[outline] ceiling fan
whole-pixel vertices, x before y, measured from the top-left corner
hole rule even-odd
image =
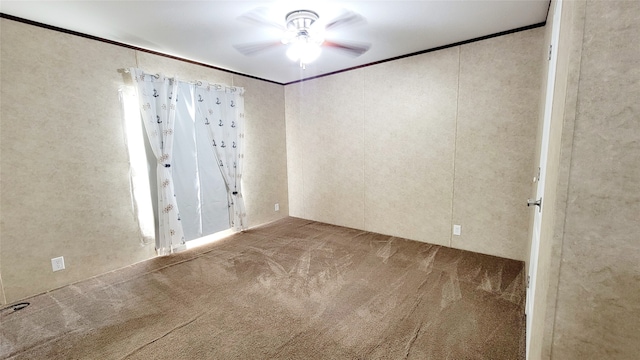
[[[287,55],[292,61],[298,62],[302,68],[317,59],[320,55],[322,46],[337,49],[349,55],[356,57],[361,55],[370,49],[371,45],[367,43],[347,42],[338,42],[324,39],[324,32],[342,26],[365,22],[363,17],[352,12],[347,12],[329,22],[323,28],[318,21],[320,16],[315,12],[310,10],[296,10],[288,13],[285,17],[285,26],[268,20],[258,12],[254,12],[241,16],[240,20],[266,25],[275,26],[283,31],[282,38],[278,41],[239,44],[233,46],[241,53],[248,56],[257,54],[271,48],[284,45],[288,46]]]

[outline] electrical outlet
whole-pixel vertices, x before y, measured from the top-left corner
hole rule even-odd
[[[62,256],[60,257],[53,258],[51,259],[52,269],[54,272],[59,271],[65,269],[64,259]]]
[[[459,236],[460,234],[461,236],[461,225],[453,225],[453,235]]]
[[[277,211],[275,212],[279,211],[279,203],[276,203],[274,206],[274,211]]]

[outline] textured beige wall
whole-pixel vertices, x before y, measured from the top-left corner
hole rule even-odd
[[[247,94],[247,134],[246,173],[250,173],[249,166],[260,164],[244,181],[249,223],[255,225],[287,215],[286,167],[283,86],[248,80],[243,77],[192,64],[48,30],[1,18],[1,105],[1,212],[0,263],[6,301],[10,302],[156,256],[153,245],[142,246],[131,208],[127,158],[117,89],[124,81],[119,69],[136,65],[150,72],[160,72],[187,80],[203,80],[245,86]],[[64,255],[67,270],[52,273],[50,258]],[[274,201],[279,201],[282,207],[279,213],[274,213]],[[270,136],[259,136],[268,127]]]
[[[426,55],[411,57],[366,68],[364,89],[365,139],[365,228],[368,230],[441,245],[449,246],[451,237],[451,214],[456,126],[456,114],[459,60],[459,46]]]
[[[1,255],[0,258],[0,305],[3,305],[7,303],[6,297],[5,296],[1,270],[2,268]],[[2,244],[1,239],[1,227],[0,230],[0,255],[2,250],[1,248]],[[0,206],[0,215],[2,210]],[[0,74],[0,82],[1,80],[1,72]],[[0,130],[0,135],[1,133],[1,128]],[[0,160],[1,158],[1,153],[0,155]],[[1,105],[1,101],[0,99],[0,103]]]
[[[529,211],[525,204],[530,192],[538,116],[541,79],[544,28],[531,30],[461,46],[458,127],[456,145],[453,217],[454,223],[461,224],[463,229],[461,237],[453,237],[452,247],[525,261],[528,242]]]
[[[521,260],[526,255],[528,214],[524,202],[529,194],[537,122],[541,64],[540,57],[530,56],[542,52],[544,29],[539,28],[292,85],[285,86],[290,215]],[[462,236],[451,238],[451,228],[454,223],[462,225]]]
[[[134,53],[126,49],[3,19],[1,23],[1,164],[2,250],[0,254],[4,289],[9,302],[149,258],[154,254],[153,246],[142,246],[132,214],[128,178],[128,160],[124,142],[118,92],[123,77],[116,71],[120,66],[135,63]],[[59,256],[65,256],[66,270],[52,273],[50,259]]]
[[[575,110],[575,125],[571,142],[571,152],[565,220],[562,239],[552,347],[549,355],[554,359],[637,359],[640,352],[640,265],[640,185],[640,139],[640,73],[637,68],[640,61],[640,1],[587,1],[584,20],[584,37],[579,39],[582,45],[576,106]]]
[[[362,111],[363,105],[363,72],[358,70],[285,87],[287,136],[287,156],[291,152],[288,162],[290,181],[290,215],[333,224],[362,229],[364,225],[364,173],[363,169],[364,155],[364,115]]]
[[[542,359],[550,359],[555,321],[555,314],[561,259],[561,254],[568,196],[569,178],[577,104],[579,79],[586,4],[585,0],[578,1],[567,1],[563,3],[563,11],[560,41],[560,56],[565,55],[567,59],[560,58],[566,62],[566,92],[563,113],[561,118],[562,124],[562,134],[560,140],[560,152],[558,162],[558,179],[557,184],[555,218],[548,262],[548,283],[542,347]],[[535,301],[545,301],[543,294]],[[536,329],[541,319],[537,318],[535,321]],[[565,80],[560,77],[560,81]]]
[[[287,175],[286,136],[284,108],[284,86],[237,75],[233,76],[233,85],[245,87],[245,114],[246,118],[245,129],[245,157],[243,181],[243,190],[245,194],[245,204],[250,227],[258,225],[285,217],[289,215],[288,202]],[[275,203],[279,203],[279,212],[274,212]]]
[[[1,275],[0,273],[0,305],[3,305],[7,303],[6,298],[4,292],[4,288]],[[1,267],[1,262],[0,264],[0,269]]]

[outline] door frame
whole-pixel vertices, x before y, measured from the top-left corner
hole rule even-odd
[[[554,10],[549,51],[546,93],[545,98],[543,123],[540,146],[539,173],[537,177],[536,197],[535,200],[541,200],[541,204],[538,207],[534,206],[533,223],[531,234],[531,244],[527,282],[525,313],[526,315],[526,356],[529,360],[532,326],[534,315],[534,304],[538,267],[540,243],[540,228],[544,211],[544,193],[545,189],[551,121],[555,88],[558,57],[558,46],[560,34],[560,24],[562,9],[562,0],[555,0]]]

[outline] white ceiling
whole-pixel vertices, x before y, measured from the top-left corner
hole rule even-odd
[[[496,0],[416,1],[241,1],[102,1],[96,0],[74,1],[21,1],[1,0],[0,12],[9,15],[202,63],[224,69],[280,83],[286,83],[359,66],[545,22],[550,0],[520,0],[500,1]],[[252,56],[241,55],[232,45],[244,43],[279,40],[282,32],[275,27],[241,21],[238,17],[263,11],[267,18],[284,26],[284,18],[288,12],[301,9],[313,10],[320,15],[320,21],[328,22],[349,10],[364,17],[365,22],[338,27],[325,34],[326,40],[364,42],[372,44],[370,50],[359,57],[352,57],[332,48],[324,48],[320,58],[303,70],[285,56],[286,47],[282,45]]]

